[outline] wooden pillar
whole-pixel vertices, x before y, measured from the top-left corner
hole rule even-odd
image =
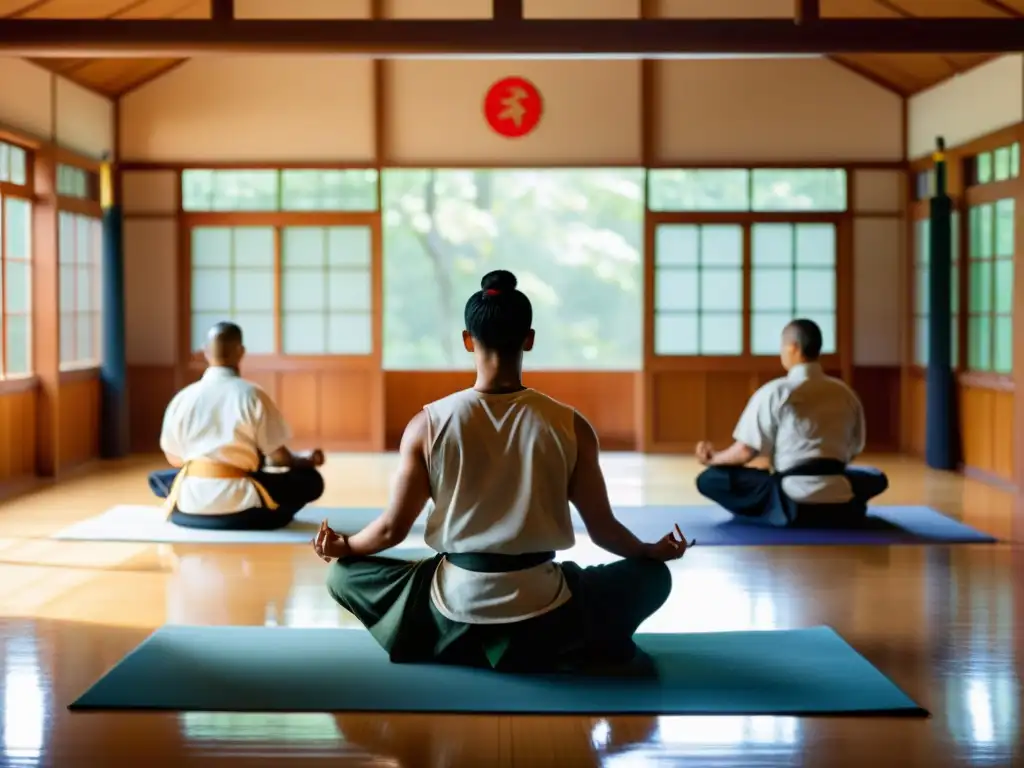
[[[795,0],[794,17],[794,21],[798,24],[812,23],[820,20],[820,4],[819,0]]]
[[[37,414],[36,475],[43,477],[55,477],[59,471],[60,357],[59,268],[58,260],[59,240],[59,223],[56,181],[57,177],[57,160],[55,151],[50,147],[35,152],[33,166],[35,200],[33,208],[32,287],[32,353],[33,367],[39,382]]]
[[[211,18],[215,21],[229,21],[233,19],[235,15],[234,8],[234,0],[212,0],[211,7]]]

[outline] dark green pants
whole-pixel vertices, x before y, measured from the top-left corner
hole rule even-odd
[[[570,670],[629,661],[637,650],[631,638],[639,625],[665,603],[671,588],[671,575],[665,563],[644,559],[621,560],[613,564],[584,568],[570,562],[560,564],[573,597],[565,605],[538,617],[510,624],[480,625],[457,623],[439,614],[430,597],[431,582],[442,555],[430,559],[412,562],[380,557],[354,558],[336,561],[330,566],[327,586],[332,597],[363,623],[395,663],[433,662],[492,668],[510,671],[547,671]]]

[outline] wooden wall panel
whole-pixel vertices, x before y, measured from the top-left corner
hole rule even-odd
[[[60,469],[65,470],[98,458],[100,445],[101,399],[101,385],[97,371],[91,370],[80,374],[62,374],[60,383],[58,456]]]
[[[525,384],[576,408],[592,423],[605,450],[635,450],[637,446],[635,411],[642,374],[635,372],[527,372],[524,377]],[[407,423],[424,405],[461,389],[472,387],[475,374],[466,371],[410,372],[385,371],[385,420],[386,444],[389,449],[396,448]]]
[[[1014,455],[1013,422],[1014,394],[1013,390],[980,386],[967,380],[961,380],[956,388],[960,435],[960,457],[964,469],[986,478],[1007,482],[1013,482],[1013,459]],[[912,368],[908,373],[905,424],[907,439],[904,450],[918,457],[924,457],[926,445],[926,384],[924,371]]]
[[[901,371],[898,366],[855,366],[853,370],[853,387],[860,398],[864,408],[867,428],[867,450],[876,452],[895,451],[899,449]]]
[[[906,403],[905,420],[908,440],[903,449],[921,458],[925,453],[926,441],[926,382],[922,371],[912,370],[909,375]]]
[[[1013,413],[1013,392],[961,383],[959,387],[960,409],[960,425],[962,440],[962,460],[966,470],[1008,482],[1012,482],[1013,442],[1012,435]]]
[[[0,484],[31,478],[35,473],[37,389],[32,387],[22,391],[0,394]]]
[[[128,373],[130,436],[130,444],[133,452],[152,452],[159,450],[159,437],[164,411],[176,391],[175,370],[173,366],[129,366]]]
[[[648,426],[652,450],[660,452],[691,452],[700,440],[711,440],[716,446],[724,447],[729,443],[737,420],[750,397],[764,381],[776,377],[744,372],[663,371],[652,374],[651,422]]]

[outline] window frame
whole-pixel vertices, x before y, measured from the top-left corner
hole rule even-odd
[[[35,379],[34,320],[35,303],[33,293],[35,258],[34,228],[36,197],[34,191],[34,170],[35,154],[33,148],[9,139],[5,136],[0,136],[0,145],[19,147],[25,154],[25,184],[16,184],[10,181],[0,181],[0,276],[4,278],[0,282],[0,382],[22,382]],[[6,267],[8,259],[7,248],[7,209],[6,202],[10,197],[22,200],[30,205],[29,251],[24,262],[28,265],[29,283],[28,308],[26,314],[28,321],[27,371],[23,373],[8,374],[7,369],[7,330],[9,313],[7,309],[7,290]]]
[[[755,354],[751,351],[752,295],[752,232],[754,224],[832,224],[836,230],[836,305],[835,352],[823,355],[820,361],[825,370],[841,371],[852,351],[846,343],[852,309],[851,279],[847,278],[852,240],[852,216],[851,212],[742,212],[736,213],[702,212],[666,213],[649,211],[646,218],[645,257],[651,266],[647,271],[645,325],[645,356],[649,370],[674,370],[773,371],[779,368],[778,356],[765,354]],[[743,232],[742,289],[743,351],[737,355],[659,355],[655,353],[654,322],[656,315],[655,299],[656,277],[656,235],[658,226],[674,224],[708,225],[721,224],[741,225]]]
[[[1016,220],[1020,217],[1024,187],[1024,175],[1005,180],[967,187],[962,198],[962,205],[958,207],[961,223],[960,241],[962,257],[960,261],[960,300],[959,335],[961,343],[959,360],[961,376],[980,386],[999,389],[1005,389],[1014,387],[1014,378],[1012,369],[1009,373],[1000,373],[993,370],[974,370],[969,367],[970,353],[970,341],[967,322],[971,316],[970,305],[971,286],[970,281],[970,265],[972,261],[970,250],[973,235],[970,211],[979,205],[993,205],[1002,200],[1013,199],[1015,204],[1015,230],[1014,234],[1015,252],[1013,258],[1015,273],[1018,268],[1016,263],[1018,231],[1022,225]],[[990,353],[994,356],[994,325],[993,327]],[[994,310],[984,314],[994,319],[997,315]],[[994,255],[990,260],[994,264],[998,260]],[[1016,329],[1011,322],[1015,338]]]
[[[79,338],[78,333],[78,318],[83,315],[94,315],[97,323],[93,329],[93,348],[95,352],[93,359],[84,359],[77,357],[72,361],[62,361],[61,356],[60,344],[58,340],[58,359],[59,371],[64,372],[97,369],[101,366],[103,357],[102,338],[103,307],[102,296],[103,291],[102,276],[102,214],[78,212],[61,208],[59,197],[57,214],[58,228],[63,214],[71,215],[75,223],[75,262],[66,262],[62,260],[60,248],[61,239],[58,233],[57,244],[57,262],[58,284],[62,276],[62,268],[69,265],[74,267],[75,275],[75,298],[74,309],[68,313],[61,304],[59,291],[57,305],[59,331],[63,332],[63,318],[70,314],[75,320],[74,348],[77,352]],[[92,226],[98,227],[98,250],[95,261],[87,262],[94,282],[93,296],[95,308],[88,311],[81,311],[78,306],[78,268],[83,262],[78,261],[78,221],[80,217],[89,220]]]
[[[285,368],[305,369],[331,367],[348,367],[353,364],[372,363],[379,367],[382,355],[381,343],[382,321],[378,305],[381,293],[381,225],[379,211],[360,213],[332,212],[236,212],[182,213],[179,218],[181,279],[179,285],[182,311],[179,354],[190,369],[200,370],[205,367],[202,351],[192,349],[192,298],[191,294],[192,258],[192,230],[201,227],[265,227],[274,229],[274,353],[246,355],[247,367],[258,370],[280,370],[282,362]],[[371,349],[368,354],[348,355],[327,353],[314,355],[283,353],[282,270],[283,241],[282,230],[292,227],[347,227],[368,227],[371,235]]]

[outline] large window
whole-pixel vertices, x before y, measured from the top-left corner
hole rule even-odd
[[[321,355],[326,354],[366,355],[372,351],[371,289],[372,233],[368,226],[305,226],[287,227],[257,226],[217,227],[195,226],[191,232],[191,340],[193,349],[201,348],[207,331],[214,323],[227,320],[238,323],[243,329],[247,350],[253,354]]]
[[[837,213],[847,210],[847,177],[842,169],[659,169],[650,171],[648,183],[649,206],[656,216],[655,246],[654,350],[657,355],[778,355],[782,328],[795,317],[813,318],[822,328],[825,354],[836,352],[837,292]]]
[[[387,170],[383,172],[384,230],[384,366],[391,369],[469,369],[473,362],[461,342],[464,304],[486,272],[500,267],[514,271],[533,304],[537,339],[535,349],[526,356],[527,367],[535,369],[641,369],[643,352],[643,276],[644,170],[635,168],[590,170]]]
[[[917,365],[926,367],[929,361],[930,317],[930,219],[925,218],[915,222],[915,249],[914,328],[914,360]],[[953,213],[951,221],[951,364],[955,369],[959,364],[959,337],[960,271],[959,214]]]
[[[8,376],[27,375],[32,371],[31,348],[31,204],[28,200],[13,196],[0,194],[0,202],[3,206],[2,227],[0,238],[2,242],[3,290],[3,375]]]
[[[372,169],[346,170],[315,169],[273,170],[223,170],[189,169],[182,172],[182,208],[187,212],[259,212],[282,211],[308,212],[319,211],[374,211],[378,208],[377,171]]]
[[[99,335],[100,331],[100,258],[101,224],[97,218],[62,211],[59,216],[60,342],[60,362],[62,367],[77,367],[98,364],[100,357]]]
[[[780,349],[782,329],[794,318],[801,317],[815,321],[821,328],[823,340],[822,353],[829,354],[836,352],[836,225],[824,223],[758,223],[753,225],[751,236],[751,352],[756,355],[777,355]]]
[[[661,355],[738,355],[743,353],[743,227],[733,224],[715,225],[664,224],[657,227],[655,250],[655,353]]]
[[[980,153],[973,157],[968,163],[970,186],[989,184],[1016,178],[1020,175],[1020,144],[1015,142],[995,149],[991,151]]]
[[[970,243],[968,285],[967,365],[971,370],[1004,374],[1011,373],[1013,364],[1012,345],[1013,278],[1015,246],[1014,199],[1004,199],[994,203],[972,206],[969,211],[969,237]]]

